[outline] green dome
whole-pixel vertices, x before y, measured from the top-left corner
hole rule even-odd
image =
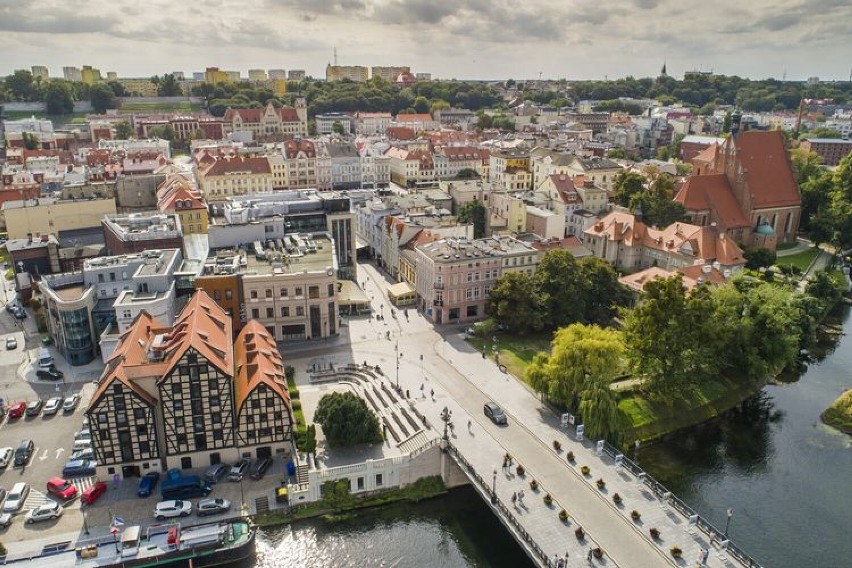
[[[770,236],[775,234],[774,230],[769,224],[764,223],[757,227],[756,232],[757,234]]]

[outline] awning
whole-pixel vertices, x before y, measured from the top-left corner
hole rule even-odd
[[[389,299],[399,298],[408,295],[412,295],[415,293],[415,289],[407,282],[402,282],[389,286],[387,291]]]
[[[365,292],[353,282],[348,280],[339,280],[337,284],[341,287],[338,293],[338,304],[343,307],[352,306],[364,306],[369,307],[370,301]]]

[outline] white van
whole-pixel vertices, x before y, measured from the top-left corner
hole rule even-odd
[[[29,485],[23,482],[17,482],[12,488],[8,494],[7,498],[3,507],[3,512],[12,513],[19,511],[23,506],[29,494],[30,489]]]
[[[38,355],[38,366],[41,368],[49,368],[54,366],[54,359],[49,350],[45,348],[40,348]]]
[[[83,450],[92,448],[92,444],[91,439],[81,439],[79,440],[75,440],[72,446],[72,452],[75,452]]]

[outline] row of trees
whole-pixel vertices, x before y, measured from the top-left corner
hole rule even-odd
[[[630,296],[618,281],[618,275],[609,263],[595,257],[576,259],[569,251],[553,250],[546,253],[532,276],[520,271],[503,274],[490,292],[486,313],[510,332],[518,334],[552,330],[577,322],[606,324],[611,321],[619,307],[627,304]]]
[[[617,395],[609,386],[613,380],[628,373],[641,379],[643,388],[652,398],[672,404],[680,397],[701,387],[706,381],[721,377],[751,381],[761,379],[797,362],[799,351],[813,340],[816,319],[839,298],[843,284],[824,273],[810,283],[805,294],[798,294],[793,289],[745,279],[736,279],[727,285],[713,288],[702,286],[687,293],[680,275],[648,282],[641,303],[633,309],[622,309],[622,326],[619,330],[594,325],[574,324],[559,330],[554,336],[551,353],[538,353],[526,370],[527,381],[551,400],[579,413],[591,437],[605,437],[617,430],[619,423]]]
[[[821,166],[822,160],[818,154],[798,148],[791,150],[791,158],[802,194],[801,227],[815,243],[829,242],[844,250],[852,247],[852,153],[846,156],[833,172]]]

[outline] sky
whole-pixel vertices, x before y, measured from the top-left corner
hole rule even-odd
[[[852,0],[712,0],[703,2],[678,0],[477,0],[205,0],[197,2],[178,0],[0,0],[0,76],[35,65],[47,65],[51,76],[62,77],[62,67],[88,65],[126,77],[145,77],[179,70],[189,75],[211,65],[247,76],[247,69],[305,69],[310,76],[323,77],[336,49],[339,65],[410,65],[412,72],[425,72],[442,79],[594,79],[656,76],[665,61],[669,75],[681,78],[684,71],[697,70],[754,78],[848,80],[852,69]]]

